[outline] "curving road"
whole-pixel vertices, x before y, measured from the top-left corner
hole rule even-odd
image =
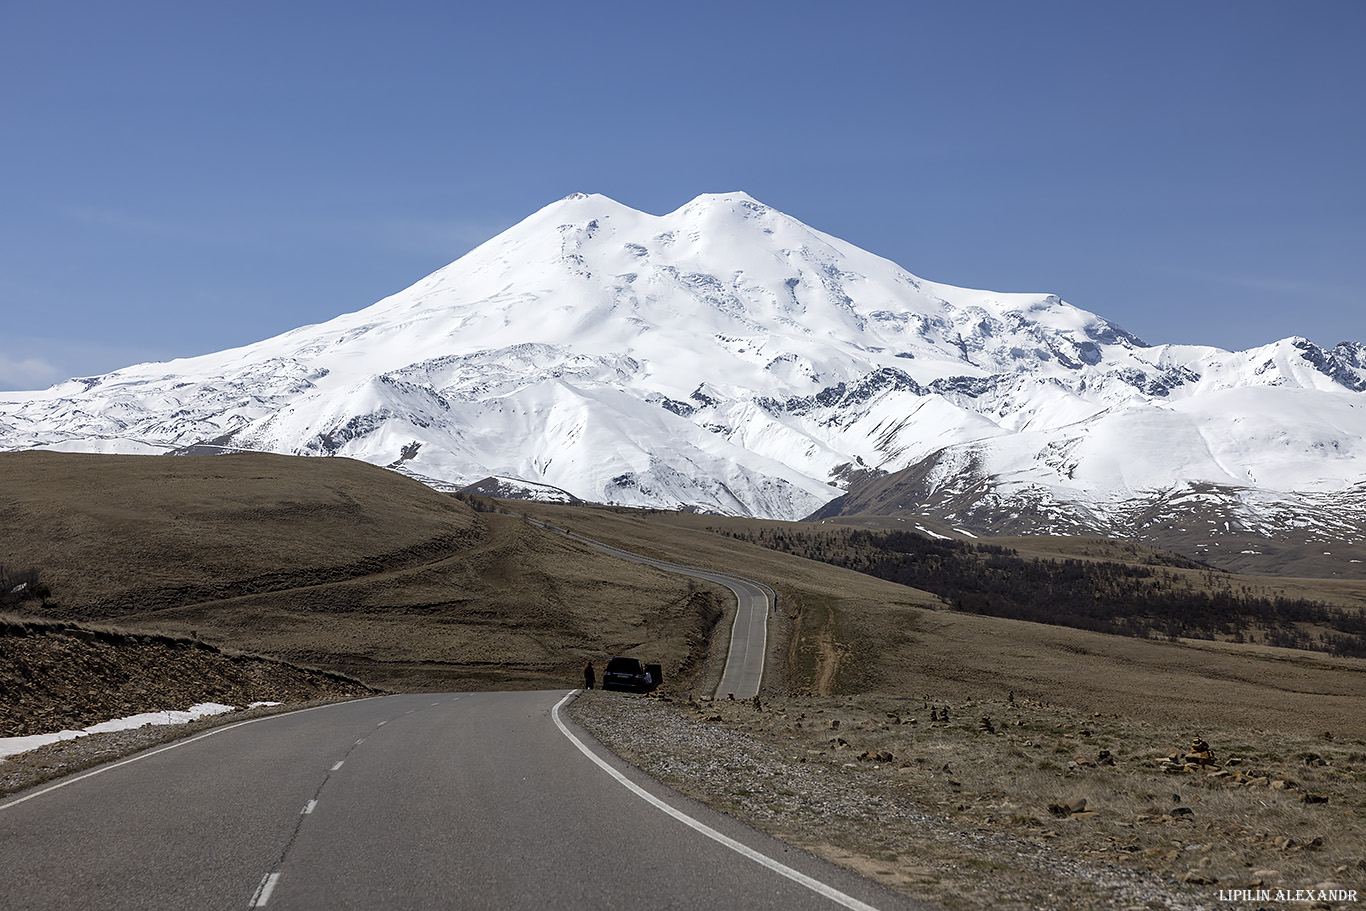
[[[459,908],[539,909],[670,908],[825,909],[924,908],[895,893],[770,838],[670,791],[625,764],[560,715],[572,692],[393,695],[233,724],[0,801],[0,905],[8,911],[94,907],[105,909],[436,909]],[[761,688],[772,590],[746,579],[645,557],[537,522],[620,558],[724,585],[736,595],[737,611],[718,696],[753,697]]]
[[[535,519],[522,516],[540,527],[557,532],[601,551],[628,561],[652,566],[661,570],[717,583],[729,589],[736,597],[737,609],[731,633],[725,667],[715,695],[721,698],[732,696],[737,699],[747,699],[758,695],[761,687],[766,655],[767,620],[774,601],[773,590],[762,584],[737,576],[656,559],[628,551]]]
[[[607,753],[559,714],[572,692],[395,695],[340,704],[231,725],[0,801],[0,904],[8,911],[81,908],[124,909],[496,909],[737,908],[791,911],[920,907],[890,891],[771,839],[663,788]]]

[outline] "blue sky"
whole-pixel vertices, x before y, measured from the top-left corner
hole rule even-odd
[[[40,388],[65,378],[248,343],[373,304],[570,191],[599,192],[646,212],[667,213],[702,192],[742,190],[812,226],[867,248],[928,279],[982,289],[1053,292],[1152,341],[1244,348],[1299,334],[1325,345],[1366,338],[1366,2],[829,2],[551,3],[67,2],[0,1],[0,316],[0,389]]]

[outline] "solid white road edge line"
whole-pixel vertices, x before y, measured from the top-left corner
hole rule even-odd
[[[244,726],[258,722],[365,700],[349,700],[345,702],[331,703],[247,720],[214,729],[184,740],[175,742],[87,772],[61,781],[11,801],[0,804],[1,811],[56,790],[108,771],[167,751],[194,743],[200,740]],[[365,697],[368,699],[381,697]]]
[[[252,901],[248,908],[258,908],[266,905],[278,882],[281,874],[277,872],[266,874],[253,897]]]
[[[656,797],[636,784],[600,757],[570,731],[560,718],[560,709],[580,691],[574,689],[552,708],[552,718],[563,734],[586,756],[634,794],[703,835],[770,870],[795,882],[824,897],[853,911],[878,911],[874,907],[760,853],[697,820]]]

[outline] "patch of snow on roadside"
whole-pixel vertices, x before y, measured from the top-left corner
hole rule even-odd
[[[184,711],[171,711],[149,712],[96,724],[79,731],[69,730],[54,733],[16,737],[0,738],[0,758],[32,750],[49,744],[93,734],[134,729],[149,725],[184,724],[202,717],[234,711],[234,707],[216,703],[200,703]]]

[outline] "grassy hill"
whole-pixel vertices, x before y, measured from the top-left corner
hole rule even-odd
[[[36,568],[52,593],[45,606],[32,599],[10,609],[41,618],[100,623],[180,635],[352,675],[373,685],[406,688],[500,688],[574,685],[585,660],[636,650],[662,663],[670,680],[684,685],[701,675],[710,635],[720,613],[721,593],[676,576],[599,555],[514,517],[478,513],[467,504],[390,471],[346,459],[307,459],[255,453],[226,456],[145,457],[25,452],[0,454],[0,522],[8,529],[0,564]]]
[[[733,533],[775,526],[804,530],[810,525],[595,507],[508,504],[596,539],[677,561],[732,571],[771,584],[780,596],[773,636],[781,646],[770,657],[765,686],[790,693],[847,694],[879,693],[934,700],[1006,700],[1009,695],[1079,710],[1200,726],[1211,723],[1304,732],[1334,730],[1345,736],[1366,737],[1366,720],[1357,709],[1366,693],[1366,661],[1267,646],[1181,639],[1175,642],[1138,639],[950,611],[939,597],[846,569],[792,556],[734,538]],[[1312,591],[1360,609],[1361,590],[1341,583],[1234,577],[1270,590]],[[1128,544],[1084,540],[1065,544],[1038,544],[1041,553],[1054,546],[1092,550],[1092,557],[1133,555]]]
[[[53,593],[47,605],[24,601],[23,612],[51,619],[105,623],[176,634],[351,675],[372,685],[408,688],[485,688],[576,685],[583,661],[622,652],[648,655],[664,664],[669,691],[704,690],[722,655],[705,662],[725,598],[702,583],[608,557],[513,515],[486,512],[391,472],[343,459],[302,459],[263,454],[190,457],[112,457],[33,452],[0,454],[0,519],[9,530],[0,563],[37,568]],[[779,592],[766,685],[771,692],[834,694],[880,693],[948,699],[1004,699],[1008,694],[1098,712],[1234,724],[1366,736],[1366,719],[1354,708],[1366,690],[1366,662],[1265,646],[1221,642],[1140,640],[952,611],[936,595],[735,539],[736,532],[785,525],[669,512],[505,502],[501,506],[624,547],[678,562],[729,570],[766,582]],[[1233,577],[1264,591],[1300,591],[1359,608],[1366,598],[1359,584]],[[1071,539],[1013,544],[1107,559],[1148,560],[1129,544]]]
[[[603,742],[693,796],[915,896],[953,907],[1182,907],[1166,897],[1212,901],[1213,889],[1278,883],[1300,887],[1365,871],[1360,783],[1366,779],[1366,661],[1257,643],[1120,636],[948,609],[952,599],[848,568],[879,552],[852,531],[906,525],[884,517],[821,523],[775,523],[678,513],[453,497],[365,463],[268,455],[117,457],[32,452],[0,454],[0,579],[30,581],[0,619],[0,728],[36,731],[91,720],[80,715],[164,708],[163,700],[323,699],[365,688],[307,671],[311,666],[395,690],[577,687],[583,661],[629,652],[664,664],[663,701],[598,693],[575,704],[580,718]],[[719,678],[729,604],[722,590],[594,551],[525,517],[673,562],[726,570],[769,584],[779,595],[760,703],[692,701]],[[1365,609],[1366,583],[1335,580],[1227,575],[1135,544],[1081,538],[991,540],[1021,557],[1160,568],[1162,581]],[[0,793],[78,767],[61,743],[0,769]],[[1171,765],[1196,736],[1210,740],[1224,768]],[[138,745],[84,743],[87,765]],[[717,775],[716,752],[745,757]],[[799,539],[813,559],[772,546]],[[1115,869],[1129,886],[1111,897]]]

